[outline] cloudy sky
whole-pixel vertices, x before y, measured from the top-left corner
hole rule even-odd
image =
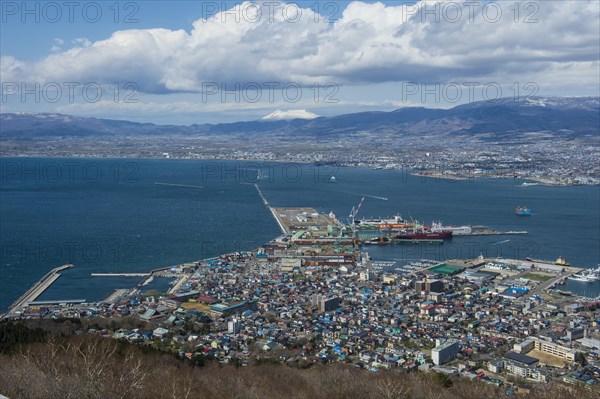
[[[2,112],[52,112],[163,123],[198,123],[329,115],[368,110],[390,110],[407,106],[450,107],[461,103],[505,97],[523,98],[531,95],[598,96],[600,88],[600,1],[491,1],[352,2],[314,1],[287,3],[275,0],[256,2],[191,1],[99,2],[2,2],[0,78],[2,82]]]

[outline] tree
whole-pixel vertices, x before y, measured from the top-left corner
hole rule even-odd
[[[208,360],[206,356],[201,353],[197,353],[199,354],[195,354],[191,357],[190,362],[194,367],[203,367],[207,364]]]
[[[39,328],[31,329],[19,323],[14,323],[2,322],[0,325],[0,353],[13,353],[20,346],[24,344],[40,342],[45,342],[47,335],[46,331]]]
[[[575,361],[580,365],[584,368],[587,364],[587,357],[586,353],[582,352],[577,352],[575,357]]]
[[[442,386],[446,388],[450,388],[453,384],[452,380],[446,374],[442,373],[436,373],[435,376],[435,380]]]
[[[379,392],[383,398],[388,399],[409,399],[410,388],[407,384],[405,380],[399,378],[395,378],[390,375],[386,375],[377,381],[377,387]]]

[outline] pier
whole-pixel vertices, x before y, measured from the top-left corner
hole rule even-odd
[[[506,232],[491,230],[485,230],[481,231],[474,231],[468,234],[458,234],[453,237],[468,236],[472,236],[493,235],[524,235],[529,233],[526,231],[506,231]]]
[[[77,304],[81,304],[86,302],[86,299],[62,299],[58,300],[51,300],[37,301],[33,301],[28,304],[31,306],[39,306],[50,305]]]
[[[116,289],[111,295],[106,298],[103,302],[111,304],[112,303],[116,302],[117,300],[125,295],[131,291],[130,289]]]
[[[404,243],[420,244],[424,243],[433,244],[441,244],[445,241],[442,239],[396,239],[398,240],[393,240],[393,242]]]
[[[169,295],[174,293],[178,291],[189,278],[190,276],[189,274],[185,274],[176,282],[178,283],[174,284],[172,288],[168,290],[167,294]]]
[[[17,300],[10,308],[6,315],[13,315],[20,311],[24,308],[28,306],[33,302],[57,280],[61,275],[59,272],[74,266],[71,264],[66,264],[51,270],[20,297]]]
[[[151,275],[151,273],[91,273],[91,276],[96,277],[146,277]]]
[[[283,234],[288,235],[286,234],[290,234],[290,230],[286,227],[286,224],[282,221],[280,217],[278,217],[276,209],[271,207],[262,192],[258,184],[254,184],[255,187],[263,203],[269,210],[277,222]]]
[[[262,200],[264,205],[269,208],[270,208],[268,201],[267,201],[258,185],[259,184],[254,184],[255,187],[258,192],[258,193]]]
[[[196,185],[180,184],[174,183],[158,182],[154,182],[155,185],[168,186],[178,187],[193,188],[203,188],[203,186]]]

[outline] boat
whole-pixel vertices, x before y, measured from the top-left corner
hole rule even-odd
[[[405,240],[426,240],[443,239],[447,239],[452,237],[453,233],[452,231],[442,231],[434,232],[429,230],[421,229],[409,229],[411,230],[406,230],[395,236],[396,239]]]
[[[592,282],[600,280],[600,265],[598,268],[594,269],[590,269],[582,271],[579,273],[569,277],[569,279],[576,281],[583,282]]]
[[[555,264],[556,265],[565,266],[569,266],[567,259],[561,256],[560,256],[556,259]]]
[[[367,219],[355,220],[354,223],[357,227],[362,228],[377,228],[381,230],[400,229],[411,227],[411,225],[404,221],[400,215],[395,216],[390,218],[381,219],[383,218],[373,219]]]
[[[579,273],[568,277],[570,280],[582,282],[592,282],[593,280],[586,275],[582,273]]]
[[[332,175],[329,179],[329,181],[328,179],[329,183],[337,183],[337,181],[336,177]]]
[[[381,236],[383,237],[378,237],[368,240],[364,241],[364,244],[373,245],[377,245],[388,244],[390,241],[391,240],[387,237]]]
[[[595,269],[590,270],[588,277],[594,280],[600,280],[600,265],[597,265],[599,266]]]
[[[529,208],[525,207],[517,207],[515,211],[515,214],[521,216],[528,216],[532,215],[532,211]]]
[[[431,232],[446,232],[450,231],[454,235],[468,235],[472,233],[472,228],[469,226],[443,226],[441,222],[437,223],[432,221]]]
[[[566,296],[573,296],[573,293],[572,293],[568,291],[558,289],[558,290],[555,291],[561,295]]]
[[[154,276],[150,276],[150,277],[143,281],[141,285],[142,286],[146,286],[151,283],[154,279]]]

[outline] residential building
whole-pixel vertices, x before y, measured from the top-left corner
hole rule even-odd
[[[437,346],[431,350],[431,355],[432,359],[435,365],[440,365],[445,364],[449,362],[455,358],[458,353],[459,349],[459,344],[457,340],[449,339],[445,341],[437,340],[436,342]]]

